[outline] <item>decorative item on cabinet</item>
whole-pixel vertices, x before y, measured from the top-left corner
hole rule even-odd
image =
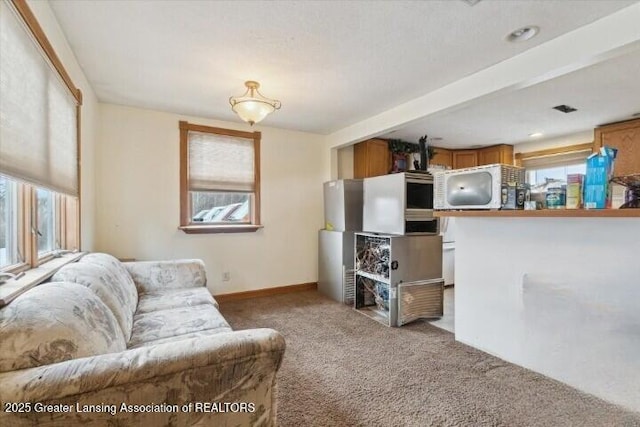
[[[422,171],[426,172],[434,156],[435,152],[433,146],[427,145],[428,135],[425,135],[418,139],[419,141],[420,160],[414,160],[414,167],[416,171]]]
[[[610,124],[598,127],[594,129],[594,140],[593,151],[596,152],[603,146],[614,148],[618,150],[616,159],[615,170],[615,175],[622,176],[640,173],[640,119],[626,121]]]
[[[419,151],[419,146],[416,144],[398,139],[388,139],[389,149],[392,154],[393,165],[392,170],[394,173],[407,171],[410,167],[408,162],[410,155]]]

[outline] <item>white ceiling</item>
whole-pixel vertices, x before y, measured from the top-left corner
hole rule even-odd
[[[505,143],[515,144],[534,141],[530,134],[540,132],[545,140],[579,132],[604,124],[633,118],[633,114],[640,114],[640,49],[630,53],[521,90],[498,96],[451,111],[436,113],[393,132],[383,135],[384,137],[415,142],[424,134],[443,139],[432,144],[448,148],[465,148]],[[563,104],[575,107],[577,111],[565,114],[551,108]]]
[[[502,1],[485,0],[472,7],[460,0],[421,1],[166,1],[54,0],[50,4],[92,86],[101,101],[237,122],[228,104],[229,96],[243,94],[245,79],[260,80],[263,95],[281,100],[284,107],[266,119],[264,125],[328,134],[399,105],[479,71],[614,12],[637,1],[627,0]],[[601,64],[527,89],[444,114],[433,115],[389,136],[414,139],[425,133],[445,138],[443,145],[484,144],[525,140],[527,134],[538,130],[560,134],[587,128],[629,112],[629,103],[640,109],[637,93],[638,83],[632,77],[639,74],[637,58],[619,58],[620,64]],[[538,37],[523,43],[508,43],[503,39],[513,29],[532,24],[542,28]],[[597,111],[604,93],[616,93],[620,98],[610,97],[606,100],[624,99],[618,111],[609,109],[605,118]],[[546,110],[558,103],[575,104],[583,116],[572,116]],[[618,86],[606,79],[606,87],[597,94],[584,91],[614,72]]]

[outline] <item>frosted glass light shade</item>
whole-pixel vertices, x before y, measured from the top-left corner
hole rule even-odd
[[[265,118],[269,114],[276,110],[273,105],[263,102],[250,99],[238,102],[232,106],[232,110],[237,113],[240,118],[246,122],[250,123],[252,125],[259,122]]]
[[[244,121],[252,125],[261,121],[268,115],[281,107],[280,101],[269,99],[258,92],[259,83],[254,81],[248,81],[244,83],[248,90],[241,97],[230,97],[229,101],[234,112]]]

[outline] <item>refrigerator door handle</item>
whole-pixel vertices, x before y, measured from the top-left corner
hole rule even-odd
[[[441,234],[444,236],[447,232],[448,228],[449,218],[447,217],[442,217],[444,218],[440,218]]]

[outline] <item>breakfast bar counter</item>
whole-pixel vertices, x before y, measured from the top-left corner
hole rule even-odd
[[[475,211],[437,212],[439,217],[456,216],[455,287],[455,339],[508,361],[536,371],[609,401],[640,412],[640,276],[640,210]]]

